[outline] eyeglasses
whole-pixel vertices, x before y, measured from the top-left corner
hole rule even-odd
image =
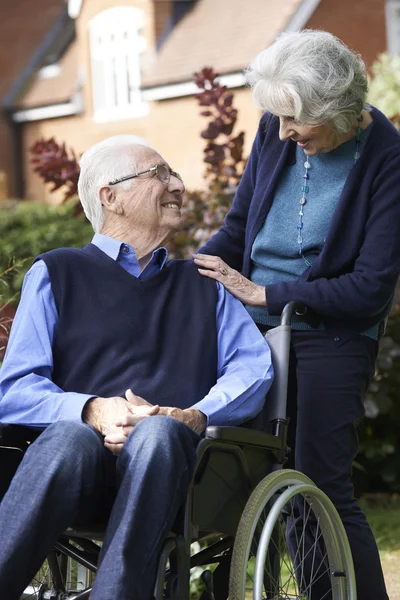
[[[182,182],[182,178],[177,172],[170,170],[167,166],[163,165],[157,165],[146,170],[129,175],[115,180],[108,183],[108,185],[114,185],[119,183],[139,176],[146,173],[152,172],[154,171],[159,181],[165,184],[169,184],[171,176],[175,177]]]

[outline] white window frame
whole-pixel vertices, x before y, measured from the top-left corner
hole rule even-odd
[[[51,79],[60,76],[61,72],[61,68],[59,64],[57,63],[52,63],[54,64],[47,65],[40,68],[38,72],[38,78],[41,79]]]
[[[145,38],[142,33],[145,21],[144,11],[134,7],[118,6],[103,11],[91,19],[89,26],[92,84],[93,117],[96,122],[102,122],[135,118],[148,114],[150,106],[142,99],[141,84],[141,58],[146,46]]]
[[[387,0],[385,9],[386,15],[387,44],[387,48],[390,55],[395,56],[400,56],[400,0]]]

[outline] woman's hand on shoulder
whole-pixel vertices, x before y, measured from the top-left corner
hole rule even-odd
[[[200,254],[193,254],[194,263],[199,267],[200,274],[220,282],[230,293],[244,303],[253,306],[266,306],[265,288],[252,282],[236,270],[230,267],[220,258],[215,256]]]

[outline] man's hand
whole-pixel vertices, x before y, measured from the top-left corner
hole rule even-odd
[[[206,416],[199,410],[192,408],[182,410],[174,407],[164,407],[154,406],[141,397],[135,394],[129,388],[126,392],[128,411],[124,411],[113,423],[113,429],[106,433],[105,442],[105,447],[109,449],[115,455],[119,454],[127,438],[137,424],[144,418],[157,415],[168,416],[176,419],[184,423],[193,429],[196,433],[201,434],[205,430],[207,423]]]
[[[114,455],[118,455],[122,449],[124,443],[131,432],[138,423],[145,418],[157,415],[160,409],[158,405],[153,406],[147,403],[147,405],[133,406],[130,407],[129,411],[117,419],[114,424],[114,428],[105,438],[105,447],[111,451]]]
[[[183,410],[178,408],[172,407],[160,407],[159,415],[168,416],[176,419],[184,423],[191,428],[197,433],[199,434],[203,433],[207,425],[207,419],[205,415],[200,411],[196,409],[192,408],[185,409]]]
[[[201,434],[205,430],[207,423],[207,418],[202,412],[196,409],[192,408],[182,410],[174,407],[160,407],[158,415],[172,417],[184,423],[193,429],[196,433]],[[134,406],[150,406],[152,405],[141,397],[136,395],[130,389],[126,391],[126,397],[129,403]]]
[[[96,397],[88,401],[84,407],[82,415],[82,420],[86,423],[93,426],[104,436],[110,433],[118,431],[114,424],[116,420],[130,412],[130,405],[123,397],[109,397],[111,398]]]
[[[154,406],[148,402],[143,398],[137,395],[135,395],[131,389],[128,389],[125,394],[127,400],[130,405],[135,406]]]

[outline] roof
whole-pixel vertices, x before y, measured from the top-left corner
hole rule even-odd
[[[68,54],[72,43],[75,37],[75,23],[68,15],[62,0],[46,0],[53,4],[52,8],[58,8],[58,18],[53,20],[51,24],[47,23],[47,29],[43,30],[42,35],[37,44],[26,57],[24,66],[13,82],[7,93],[3,98],[3,106],[7,109],[13,109],[18,105],[20,97],[30,95],[32,83],[36,82],[38,78],[38,72],[41,67],[55,63]],[[41,13],[39,13],[39,21],[42,22]]]
[[[65,9],[64,0],[35,0],[33,10],[31,0],[14,0],[10,2],[3,2],[1,7],[0,36],[0,102],[7,107],[12,106],[12,101],[16,87],[19,83],[21,76],[25,71],[28,63],[30,63],[38,48],[42,43],[48,32],[58,20]]]
[[[297,29],[302,28],[321,0],[245,0],[186,0],[184,10],[179,10],[169,25],[171,29],[168,37],[168,26],[165,32],[166,36],[159,50],[147,59],[142,78],[142,87],[147,94],[159,91],[151,100],[196,93],[194,82],[189,91],[180,89],[192,81],[194,73],[206,66],[210,66],[221,75],[226,75],[223,80],[229,88],[244,85],[244,76],[238,76],[256,54],[273,42],[277,34],[284,29]],[[28,111],[31,119],[48,118],[48,112],[43,113],[39,107],[59,107],[55,112],[50,110],[52,116],[63,116],[83,111],[78,92],[82,84],[80,74],[75,37],[75,18],[79,16],[82,0],[68,0],[69,14],[64,3],[64,8],[16,80],[3,101],[3,106],[14,109],[14,120],[26,121]],[[55,63],[59,66],[59,73],[52,77],[44,78],[40,68]],[[56,4],[59,10],[65,0],[40,0]],[[162,90],[171,89],[167,96]],[[175,0],[178,7],[182,0]]]
[[[144,88],[191,80],[195,72],[206,66],[211,66],[220,74],[237,72],[245,68],[253,57],[275,39],[276,34],[284,29],[302,3],[302,0],[251,0],[251,9],[249,2],[244,0],[198,0],[193,7],[174,28],[173,32],[160,49],[144,72],[142,84]]]
[[[73,41],[68,50],[58,61],[59,72],[55,76],[47,77],[43,77],[40,70],[35,75],[28,89],[21,99],[15,106],[16,110],[30,108],[47,105],[50,99],[52,104],[60,104],[69,101],[76,92],[78,87],[77,64],[77,50],[76,41]]]

